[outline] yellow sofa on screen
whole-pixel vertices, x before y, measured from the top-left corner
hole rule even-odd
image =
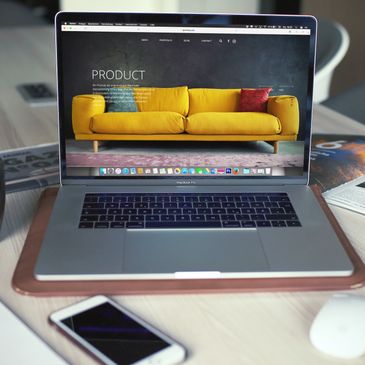
[[[268,100],[266,113],[239,111],[240,89],[224,89],[190,88],[184,86],[171,88],[133,88],[134,99],[138,112],[106,112],[106,105],[105,98],[101,95],[90,94],[74,96],[72,102],[72,125],[76,140],[89,140],[93,142],[94,153],[98,151],[99,141],[109,140],[141,141],[265,141],[273,145],[274,153],[278,153],[279,141],[293,141],[297,139],[299,124],[299,114],[298,101],[295,96],[271,96]]]

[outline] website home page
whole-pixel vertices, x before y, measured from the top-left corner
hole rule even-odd
[[[244,177],[303,176],[309,59],[309,30],[302,27],[247,26],[233,27],[206,27],[79,23],[62,23],[62,80],[66,169],[67,176],[129,177],[163,177],[191,176]]]

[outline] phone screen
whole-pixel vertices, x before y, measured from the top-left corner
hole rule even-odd
[[[128,365],[143,359],[171,345],[125,314],[109,303],[104,303],[100,305],[62,320],[61,322],[117,364],[124,365]]]

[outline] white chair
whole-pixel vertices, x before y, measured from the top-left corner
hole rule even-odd
[[[314,80],[314,93],[313,98],[315,103],[319,103],[327,99],[329,95],[330,86],[334,70],[342,60],[347,52],[349,46],[350,40],[348,32],[341,24],[323,19],[318,20],[318,36],[317,53],[316,68]]]

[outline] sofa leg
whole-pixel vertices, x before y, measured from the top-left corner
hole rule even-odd
[[[277,154],[279,150],[279,141],[275,141],[273,145],[274,149],[274,154]]]
[[[93,152],[96,153],[98,152],[99,145],[99,141],[94,140],[93,143]]]

